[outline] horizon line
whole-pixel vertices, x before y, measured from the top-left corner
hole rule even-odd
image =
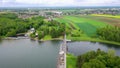
[[[1,6],[0,8],[58,8],[56,7],[61,8],[78,8],[87,7],[88,8],[89,7],[91,8],[94,7],[92,8],[97,7],[120,7],[120,6],[18,6],[12,7],[14,6],[10,7],[12,6],[8,7],[10,6]]]

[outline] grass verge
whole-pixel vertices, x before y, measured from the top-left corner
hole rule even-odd
[[[71,54],[67,54],[67,58],[66,56],[67,60],[67,68],[76,68],[77,57]]]
[[[69,39],[73,41],[86,41],[97,42],[109,44],[118,45],[120,46],[120,43],[118,42],[111,41],[103,40],[96,38],[84,37],[66,37]]]
[[[56,40],[63,40],[63,36],[61,36],[57,38],[53,38],[49,35],[46,35],[45,37],[40,40],[41,41],[45,41]]]

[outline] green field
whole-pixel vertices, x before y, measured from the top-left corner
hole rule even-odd
[[[78,29],[82,30],[83,34],[82,32],[81,36],[77,37],[73,37],[69,35],[67,35],[67,39],[72,39],[70,40],[77,41],[75,40],[80,41],[91,41],[100,42],[112,44],[116,45],[120,45],[120,43],[118,42],[113,41],[103,40],[98,38],[96,32],[98,28],[101,28],[107,26],[107,25],[112,26],[120,26],[120,20],[117,18],[113,18],[101,16],[97,16],[93,15],[95,16],[91,15],[76,15],[72,16],[64,16],[57,18],[53,19],[61,23],[65,23],[66,25],[66,29],[67,27],[69,31],[70,30],[71,33],[73,29],[74,30],[77,30]]]
[[[67,68],[76,68],[76,63],[77,61],[76,62],[77,59],[78,58],[70,54],[67,54]]]
[[[95,19],[91,19],[89,16],[88,17],[84,17],[84,16],[64,16],[60,18],[55,18],[56,21],[58,21],[58,22],[66,23],[66,26],[70,28],[81,29],[87,36],[94,36],[96,33],[97,28],[103,27],[107,25],[108,25],[106,22],[100,21]],[[88,17],[89,17],[89,18]]]

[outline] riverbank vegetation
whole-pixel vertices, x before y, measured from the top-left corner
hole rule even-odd
[[[67,61],[71,61],[73,63],[67,62],[68,67],[67,65],[67,68],[73,68],[71,67],[76,68],[119,68],[120,67],[119,62],[120,64],[120,57],[119,56],[115,56],[115,51],[113,50],[108,50],[108,52],[101,51],[99,48],[97,51],[91,51],[79,56],[76,58],[74,57],[76,56],[71,56],[71,58],[75,58],[73,59],[75,60],[69,59],[69,57],[67,57]]]
[[[120,43],[119,42],[111,41],[104,40],[97,38],[84,37],[67,37],[67,38],[72,40],[73,41],[85,41],[98,42],[103,43],[116,45],[120,46]]]

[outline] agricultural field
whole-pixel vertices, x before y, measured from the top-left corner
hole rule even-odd
[[[102,16],[88,15],[73,15],[69,16],[64,16],[53,19],[61,23],[65,23],[66,25],[67,32],[68,30],[71,32],[68,32],[67,37],[67,39],[70,39],[76,41],[76,40],[79,41],[89,41],[100,42],[113,44],[118,45],[120,45],[120,43],[113,41],[105,40],[100,38],[97,34],[97,30],[104,27],[109,26],[115,26],[120,27],[120,19],[113,17],[115,18]],[[71,33],[75,34],[77,35],[73,35],[72,37]],[[73,32],[76,30],[78,32]]]
[[[114,26],[119,26],[120,28],[120,15],[113,16],[111,15],[98,15],[94,14],[90,16],[92,20],[93,19],[94,19],[105,22],[109,24],[116,25]]]
[[[107,17],[116,18],[120,18],[120,15],[113,15],[101,14],[92,14],[92,16],[98,16]]]
[[[96,32],[97,28],[101,28],[108,25],[115,26],[119,26],[120,28],[120,21],[119,17],[118,19],[119,15],[115,17],[114,18],[109,15],[104,16],[106,15],[86,15],[88,16],[84,15],[82,16],[78,15],[80,16],[76,15],[78,16],[64,16],[57,18],[54,19],[57,21],[63,23],[65,23],[68,28],[75,29],[80,29],[88,36],[92,36],[96,35]]]
[[[96,35],[96,30],[97,30],[97,28],[100,28],[106,26],[106,25],[109,25],[108,23],[102,21],[100,21],[96,19],[93,19],[89,16],[88,17],[84,17],[84,16],[63,16],[63,17],[57,18],[55,20],[57,20],[58,22],[66,23],[66,26],[73,29],[79,29],[82,30],[87,36],[93,36]],[[89,18],[88,18],[89,17]]]

